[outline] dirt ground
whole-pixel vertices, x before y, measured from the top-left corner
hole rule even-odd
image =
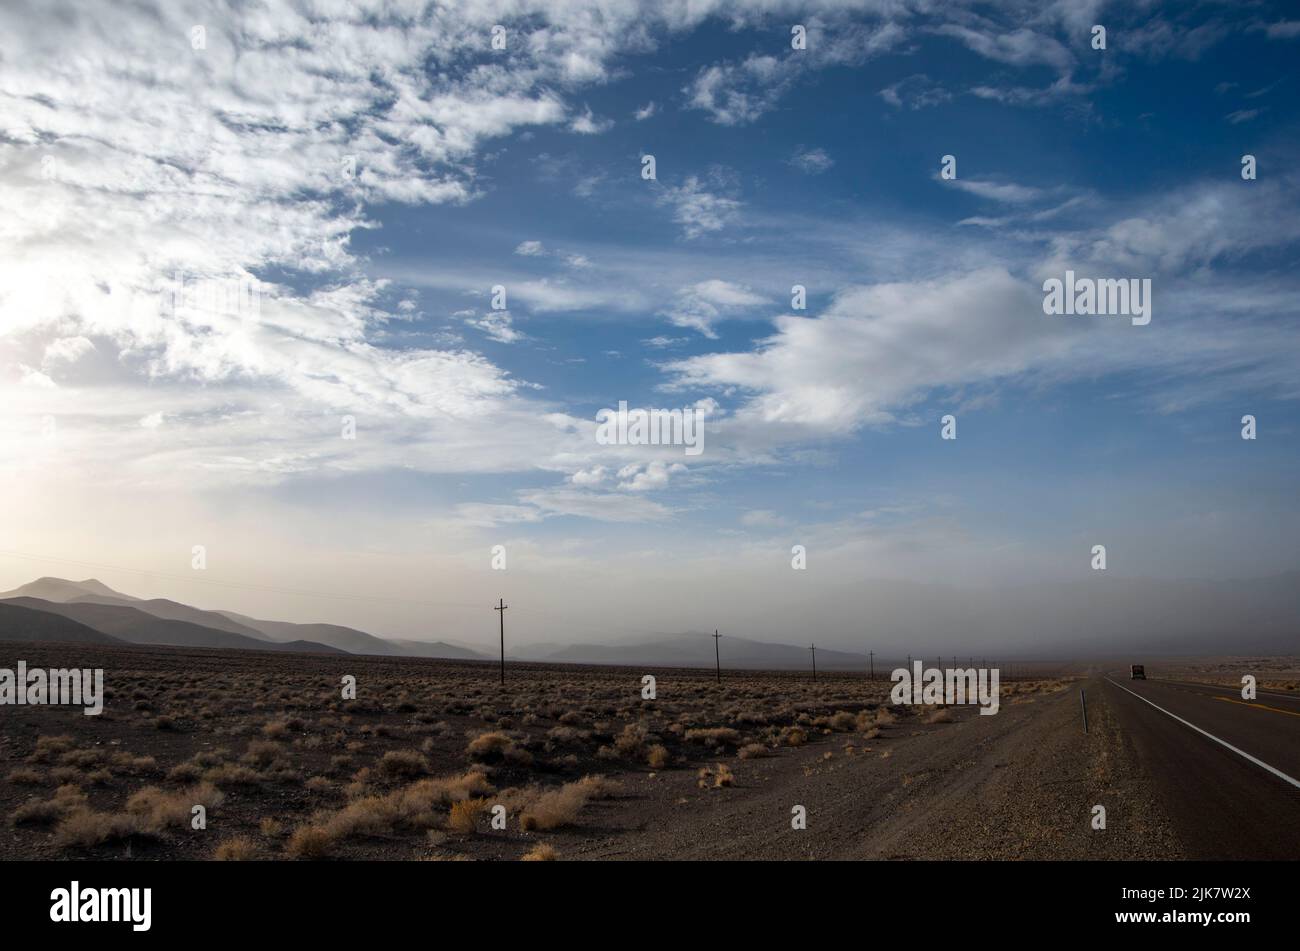
[[[0,666],[104,668],[108,698],[101,716],[84,716],[79,707],[0,708],[0,858],[264,859],[1083,858],[1178,858],[1180,847],[1102,708],[1088,737],[1081,734],[1070,682],[1063,678],[1005,683],[998,716],[978,716],[976,707],[914,708],[888,704],[888,682],[859,676],[725,671],[720,686],[711,671],[511,664],[503,689],[491,664],[420,659],[34,644],[6,645]],[[1102,797],[1111,804],[1111,836],[1089,834],[1089,809]],[[343,699],[344,677],[356,678],[356,699]],[[654,699],[643,698],[646,674],[656,677]],[[195,805],[204,807],[206,828],[195,828]],[[792,827],[797,806],[803,808],[806,828]]]

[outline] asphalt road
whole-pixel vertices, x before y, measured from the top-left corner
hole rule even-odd
[[[1260,691],[1254,701],[1242,701],[1239,687],[1221,687],[1162,680],[1130,681],[1125,673],[1114,673],[1089,686],[1089,692],[1100,689],[1172,821],[1189,859],[1300,859],[1300,697],[1272,691]]]

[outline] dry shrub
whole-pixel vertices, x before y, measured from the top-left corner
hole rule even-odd
[[[844,711],[837,711],[834,715],[817,720],[817,725],[828,727],[837,732],[848,732],[857,728],[857,718],[854,714]]]
[[[55,831],[54,842],[59,848],[76,847],[91,847],[114,840],[127,838],[136,833],[136,819],[129,815],[104,813],[83,809],[71,812],[60,822]]]
[[[464,834],[475,832],[478,818],[485,810],[487,806],[487,800],[482,798],[472,798],[453,803],[448,816],[447,827],[450,831]]]
[[[686,742],[700,742],[712,747],[724,744],[738,745],[741,741],[742,737],[739,731],[733,728],[696,728],[686,730],[685,737]]]
[[[647,730],[639,724],[627,724],[615,740],[614,748],[618,755],[625,758],[634,759],[640,758],[648,736]]]
[[[50,824],[59,820],[73,812],[87,807],[87,800],[84,793],[76,785],[63,785],[58,788],[53,798],[49,800],[32,800],[17,808],[11,816],[11,821],[14,825],[25,824]]]
[[[265,777],[260,773],[246,766],[234,764],[224,764],[208,770],[203,774],[204,782],[219,786],[259,786],[265,781]]]
[[[18,768],[11,771],[7,777],[8,782],[17,785],[40,785],[43,781],[40,773],[36,770],[29,768]]]
[[[780,734],[780,742],[791,747],[797,747],[802,745],[808,740],[808,735],[806,731],[797,727],[789,726],[783,728]]]
[[[270,740],[254,740],[249,743],[247,751],[241,759],[243,762],[263,768],[270,766],[281,758],[284,749],[278,744]]]
[[[226,840],[219,845],[214,852],[213,858],[217,861],[249,861],[255,858],[257,849],[255,843],[247,837],[237,836]]]
[[[601,776],[589,775],[579,780],[576,784],[585,791],[589,799],[602,800],[611,798],[622,789],[620,784]]]
[[[298,857],[315,857],[308,854],[296,855],[303,848],[314,849],[317,832],[328,838],[327,850],[335,842],[352,836],[385,835],[401,830],[426,830],[439,824],[436,808],[466,801],[480,793],[493,792],[482,771],[474,770],[460,776],[437,779],[424,779],[384,795],[362,795],[333,813],[319,813],[308,828],[315,830],[311,835],[304,834],[304,841],[294,854]]]
[[[52,761],[58,755],[69,751],[73,748],[74,742],[72,736],[63,735],[59,736],[44,736],[38,737],[33,754],[29,757],[29,761],[35,763],[44,763]]]
[[[721,763],[716,763],[713,768],[703,767],[698,772],[697,785],[701,788],[718,788],[729,787],[734,784],[734,775],[728,765]]]
[[[670,754],[666,747],[661,744],[657,744],[650,747],[646,753],[646,760],[649,766],[655,769],[661,769],[667,766],[670,761]]]
[[[538,843],[521,857],[521,861],[533,862],[546,861],[555,861],[558,857],[558,853],[554,847],[545,843]]]
[[[317,826],[302,826],[294,830],[285,847],[285,852],[292,858],[313,860],[330,856],[335,839],[324,829]]]
[[[192,783],[197,781],[203,776],[203,770],[195,762],[180,763],[168,771],[166,778],[167,782],[186,783]]]
[[[591,798],[597,798],[607,790],[596,777],[586,777],[585,779],[542,794],[520,815],[520,827],[526,831],[545,830],[573,824],[581,810]]]
[[[224,795],[210,784],[204,783],[179,792],[167,792],[155,787],[147,787],[138,791],[127,800],[126,811],[136,820],[137,832],[148,834],[159,834],[171,827],[187,827],[191,819],[193,806],[202,805],[208,809],[218,806],[224,801]]]
[[[377,765],[377,772],[383,777],[388,779],[411,778],[423,775],[428,771],[426,762],[423,756],[413,751],[396,750],[386,752]]]
[[[948,708],[944,707],[940,707],[935,709],[926,716],[923,722],[930,724],[947,723],[954,722],[954,716]]]
[[[518,746],[514,740],[507,735],[498,731],[494,731],[481,734],[469,743],[466,751],[472,758],[488,761],[501,759],[521,765],[528,765],[532,763],[532,755],[526,750]]]
[[[467,747],[467,752],[471,757],[480,758],[486,758],[503,756],[506,750],[514,746],[514,741],[507,735],[498,731],[484,732],[473,739]]]
[[[740,759],[744,760],[763,757],[768,755],[768,751],[766,747],[759,743],[750,743],[741,748],[738,754]]]

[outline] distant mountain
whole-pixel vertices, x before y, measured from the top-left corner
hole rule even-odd
[[[115,590],[93,578],[78,582],[54,577],[44,577],[8,592],[0,593],[0,600],[62,615],[128,642],[271,650],[307,650],[389,656],[413,656],[439,658],[481,659],[485,656],[467,648],[441,642],[387,639],[345,626],[323,623],[299,623],[264,620],[229,611],[200,609],[168,599],[139,599]]]
[[[212,648],[230,648],[256,650],[297,650],[330,653],[340,653],[337,649],[326,645],[307,641],[298,641],[291,646],[206,627],[188,622],[157,617],[132,607],[83,601],[59,603],[28,597],[4,600],[0,603],[61,616],[114,638],[131,643]]]
[[[656,639],[627,645],[573,645],[547,654],[539,659],[560,663],[601,664],[627,666],[712,667],[715,663],[715,649],[712,633],[692,632],[684,634],[666,635]],[[810,669],[812,657],[807,647],[761,642],[734,636],[724,636],[719,646],[722,667],[736,669]],[[816,652],[817,669],[863,669],[866,665],[866,656],[820,648]]]
[[[259,635],[268,639],[281,642],[293,639],[306,639],[331,646],[349,653],[380,655],[396,655],[404,652],[394,646],[396,642],[377,637],[362,631],[342,626],[322,623],[297,623],[261,620],[227,611],[209,613],[221,614],[230,622],[253,629]]]
[[[86,597],[100,597],[117,599],[127,603],[139,600],[116,591],[95,579],[88,579],[78,582],[49,576],[41,578],[8,592],[0,593],[0,601],[20,597],[31,597],[53,602],[64,602]]]
[[[425,642],[406,639],[390,638],[388,642],[399,648],[401,653],[406,656],[453,659],[480,660],[492,659],[487,655],[471,649],[442,642]]]
[[[121,645],[125,642],[66,617],[10,603],[0,603],[0,641],[38,641]]]
[[[68,599],[66,603],[89,603],[105,605],[127,606],[162,619],[182,621],[261,640],[278,640],[255,628],[239,622],[223,612],[198,609],[169,599],[154,599],[144,600],[119,596],[113,597],[94,595]]]

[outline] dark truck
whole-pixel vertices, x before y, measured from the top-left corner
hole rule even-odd
[[[1131,666],[1131,679],[1134,680],[1141,679],[1145,681],[1146,677],[1143,665],[1135,664]]]

